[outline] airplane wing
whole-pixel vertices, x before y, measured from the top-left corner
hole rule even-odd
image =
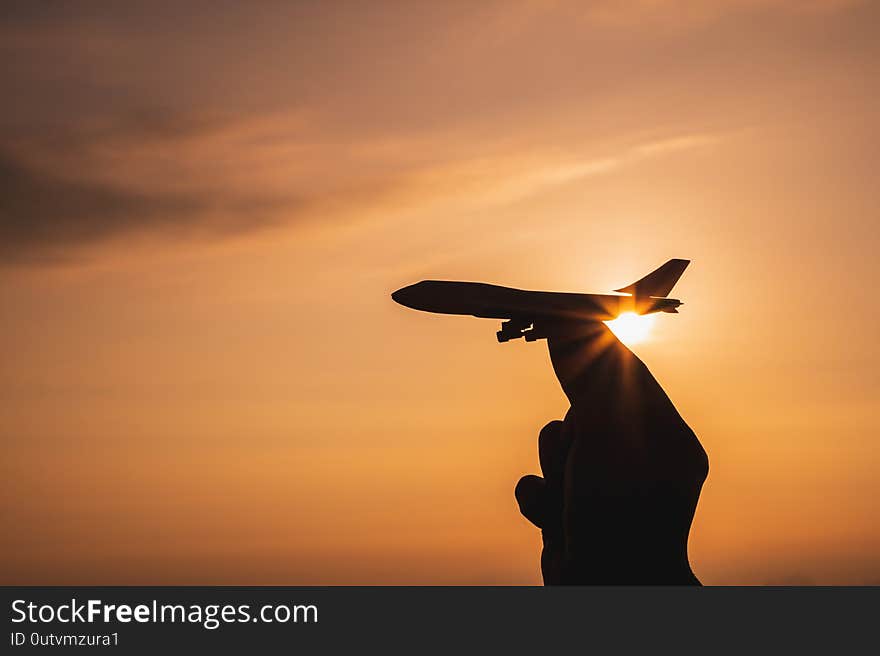
[[[680,278],[690,261],[681,259],[671,259],[657,269],[641,279],[625,287],[613,291],[631,294],[635,296],[666,297]]]

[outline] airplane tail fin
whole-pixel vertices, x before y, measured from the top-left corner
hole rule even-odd
[[[627,293],[635,296],[666,297],[680,278],[690,261],[681,259],[671,259],[657,269],[641,279],[625,287],[615,290],[621,293]]]

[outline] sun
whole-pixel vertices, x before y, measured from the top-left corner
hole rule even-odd
[[[616,319],[605,322],[618,339],[628,346],[641,343],[647,340],[655,319],[654,314],[644,315],[639,315],[634,312],[626,312],[619,315]]]

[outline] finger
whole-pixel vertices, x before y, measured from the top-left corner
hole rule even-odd
[[[564,422],[555,419],[543,427],[539,434],[538,442],[539,460],[542,472],[548,484],[555,486],[560,485],[563,477],[569,444],[569,433],[564,428]]]
[[[549,512],[546,483],[540,476],[528,475],[521,478],[515,487],[515,495],[521,514],[528,520],[536,526],[543,529],[546,525]]]
[[[548,339],[551,362],[562,387],[572,405],[583,419],[595,413],[597,421],[601,416],[624,415],[647,399],[654,405],[661,399],[669,401],[641,360],[619,341],[605,324],[598,322],[560,325]]]
[[[599,322],[578,323],[569,322],[555,324],[549,331],[548,344],[551,362],[559,382],[572,405],[590,397],[597,391],[601,391],[601,383],[611,366],[613,361],[621,358],[621,349],[628,351],[605,325]]]

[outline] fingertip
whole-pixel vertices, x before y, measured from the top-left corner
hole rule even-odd
[[[568,449],[564,421],[554,420],[545,425],[539,433],[538,444],[539,460],[543,474],[549,481],[559,481],[563,475],[564,465]]]
[[[564,423],[562,420],[552,420],[543,427],[539,433],[539,449],[544,445],[550,444],[559,439]]]
[[[514,493],[517,500],[521,505],[524,502],[529,502],[534,494],[543,490],[545,484],[544,479],[539,476],[530,474],[520,478],[515,487]]]
[[[546,513],[546,485],[544,479],[535,475],[526,475],[521,478],[516,485],[514,492],[521,514],[537,527],[542,528],[544,523],[544,517]]]
[[[587,320],[571,318],[546,321],[542,324],[550,342],[562,343],[575,340],[580,341],[600,338],[608,334],[613,334],[604,322],[597,320]]]

